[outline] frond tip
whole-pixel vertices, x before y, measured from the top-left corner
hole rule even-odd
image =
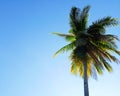
[[[60,36],[64,38],[69,42],[71,42],[75,41],[75,37],[74,34],[70,33],[68,34],[64,34],[57,32],[53,32],[55,33],[51,33],[56,35],[59,36]]]

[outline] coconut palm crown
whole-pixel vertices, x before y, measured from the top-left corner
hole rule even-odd
[[[118,20],[109,16],[105,17],[94,22],[89,26],[88,25],[88,14],[90,7],[91,6],[87,6],[81,10],[80,9],[76,7],[72,7],[70,14],[70,23],[71,29],[69,30],[69,34],[53,33],[56,34],[56,35],[64,37],[69,43],[57,51],[54,55],[55,56],[59,53],[71,50],[71,53],[70,58],[72,62],[71,63],[71,72],[76,74],[77,72],[83,78],[84,82],[84,96],[89,96],[88,79],[91,76],[96,77],[96,73],[101,74],[103,74],[103,70],[105,69],[109,72],[113,71],[112,70],[110,63],[113,62],[119,63],[120,61],[112,54],[114,53],[118,55],[120,55],[120,51],[117,50],[117,46],[115,42],[115,40],[119,40],[117,36],[110,34],[106,34],[106,28],[109,27],[118,25]]]
[[[71,42],[67,45],[66,45],[56,52],[54,55],[55,56],[59,53],[71,50],[71,55],[70,57],[72,62],[71,65],[71,72],[74,73],[79,73],[83,78],[84,74],[83,61],[85,59],[87,63],[87,76],[94,76],[97,71],[98,74],[102,74],[104,69],[108,69],[106,70],[110,72],[112,71],[112,68],[110,64],[111,61],[118,63],[119,63],[119,61],[116,57],[111,54],[111,52],[113,52],[119,55],[120,55],[120,51],[117,50],[117,45],[115,44],[115,40],[119,40],[117,36],[110,34],[105,34],[106,30],[106,27],[109,27],[118,25],[118,19],[110,17],[110,16],[105,17],[94,22],[89,26],[87,26],[88,24],[88,14],[90,7],[91,6],[86,6],[81,12],[80,9],[75,7],[72,7],[70,15],[70,24],[71,28],[69,32],[69,34],[53,33],[55,34],[63,37],[69,42]]]

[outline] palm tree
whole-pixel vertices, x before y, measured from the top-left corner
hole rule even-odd
[[[102,74],[104,69],[105,69],[109,72],[113,71],[112,70],[111,64],[110,66],[111,61],[118,63],[119,63],[119,61],[115,56],[114,57],[112,52],[114,52],[116,54],[120,55],[120,51],[117,50],[117,46],[115,42],[115,40],[119,40],[117,36],[110,34],[106,34],[106,28],[109,27],[118,25],[118,20],[109,16],[105,17],[94,22],[89,26],[87,26],[88,22],[88,14],[90,7],[91,6],[86,6],[80,12],[80,9],[75,7],[72,7],[70,14],[70,24],[71,28],[68,34],[54,33],[56,35],[64,37],[69,43],[57,51],[54,55],[55,56],[59,53],[63,52],[68,51],[70,50],[71,54],[70,53],[71,63],[71,72],[77,74],[75,73],[79,73],[82,78],[83,78],[84,82],[84,96],[89,96],[88,79],[91,76],[96,76],[97,72],[98,74]]]

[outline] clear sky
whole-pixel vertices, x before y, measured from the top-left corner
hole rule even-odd
[[[93,21],[106,16],[111,16],[116,18],[120,18],[120,0],[0,0],[0,96],[83,96],[83,79],[78,76],[71,75],[70,70],[70,61],[68,58],[69,53],[62,54],[55,58],[53,58],[53,53],[66,44],[65,40],[51,34],[53,32],[60,32],[67,33],[69,29],[69,16],[70,10],[72,6],[76,6],[82,8],[87,5],[91,5],[89,21],[89,25]],[[114,71],[110,74],[106,71],[102,76],[98,76],[98,80],[90,79],[89,82],[90,96],[120,96],[120,65],[112,63]],[[108,32],[120,36],[120,27],[108,28]],[[119,45],[120,47],[120,43],[116,43]]]

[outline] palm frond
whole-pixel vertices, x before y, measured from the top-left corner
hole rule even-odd
[[[88,33],[93,35],[93,36],[97,38],[97,35],[102,34],[105,32],[105,28],[101,25],[97,24],[94,24],[94,23],[90,26],[89,27],[87,30]]]
[[[119,36],[108,34],[104,35],[103,36],[103,37],[108,39],[110,41],[116,40],[120,41],[120,39],[117,37]]]
[[[88,33],[94,34],[98,34],[101,33],[99,34],[103,33],[101,34],[105,33],[106,29],[105,31],[105,27],[114,26],[118,25],[119,23],[117,19],[115,18],[113,18],[109,16],[107,17],[105,17],[94,22],[93,22],[91,26],[89,26],[88,31]]]
[[[75,45],[75,42],[73,42],[63,47],[57,51],[54,55],[54,58],[57,54],[61,53],[64,53],[65,51],[69,51],[74,49]]]
[[[68,34],[64,34],[56,32],[53,32],[55,33],[51,33],[62,37],[64,37],[68,42],[72,42],[75,41],[75,37],[72,33]]]
[[[106,56],[104,57],[106,58],[113,61],[113,62],[120,63],[119,59],[118,59],[114,56],[107,52],[105,52]]]
[[[90,9],[90,6],[89,5],[85,7],[84,8],[82,11],[80,15],[79,22],[79,26],[80,26],[79,30],[81,31],[86,30],[87,26],[88,18],[88,13]]]
[[[105,69],[107,69],[108,72],[112,72],[113,70],[111,66],[104,58],[100,58],[101,62],[102,62]]]
[[[51,33],[62,37],[71,36],[75,36],[72,34],[64,34],[57,32],[55,32]]]
[[[109,16],[105,17],[94,22],[93,21],[93,25],[96,24],[101,25],[105,27],[111,26],[115,26],[119,24],[118,20],[116,19],[118,18],[113,18]]]
[[[109,49],[106,47],[103,49],[103,46],[102,47],[98,45],[95,44],[95,43],[91,42],[91,46],[89,50],[91,49],[94,50],[94,53],[100,57],[105,58],[106,60],[109,60],[111,62],[112,60],[113,62],[119,63],[120,61],[116,57],[110,54],[108,51]],[[114,51],[117,51],[117,50],[114,49]],[[110,50],[110,51],[113,51],[113,50]],[[119,51],[118,51],[119,52]],[[98,54],[99,54],[99,55]],[[119,55],[119,54],[118,55]]]
[[[72,62],[71,67],[71,73],[73,74],[77,74],[78,73],[78,69],[75,63]]]
[[[91,6],[88,6],[84,7],[84,8],[81,12],[79,8],[73,7],[70,14],[70,24],[73,31],[71,31],[75,33],[73,34],[77,34],[81,32],[84,32],[85,28],[86,30],[88,18],[88,14],[90,7]]]
[[[100,48],[98,49],[97,47],[97,50],[101,49],[101,51],[102,49],[104,53],[103,54],[107,51],[107,52],[110,51],[115,53],[119,55],[120,55],[120,51],[117,50],[117,46],[114,44],[112,43],[114,42],[110,43],[112,42],[100,41],[98,42],[91,43],[94,45],[94,48],[95,46]]]
[[[98,42],[99,45],[99,41],[101,43],[102,42],[102,43],[106,43],[106,44],[108,43],[115,47],[114,48],[117,48],[117,45],[116,45],[115,40],[118,40],[119,41],[119,38],[116,36],[115,35],[111,35],[111,34],[99,34],[99,35],[97,35],[97,37],[94,36],[94,38],[91,39],[95,40],[95,42]],[[94,39],[95,38],[95,39]]]
[[[95,53],[96,52],[92,52],[95,50],[89,50],[91,51],[87,51],[87,52],[94,62],[100,66],[102,66],[102,62],[100,62]]]
[[[103,73],[103,68],[99,65],[95,63],[94,62],[94,66],[97,71],[98,74],[102,75]]]
[[[70,25],[73,31],[71,31],[75,33],[73,34],[76,34],[78,27],[79,29],[78,20],[78,14],[80,13],[80,9],[75,7],[72,7],[70,14]]]

